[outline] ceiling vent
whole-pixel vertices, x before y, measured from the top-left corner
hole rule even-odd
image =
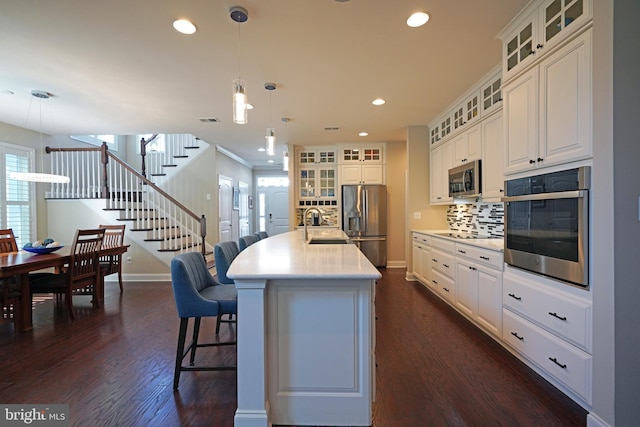
[[[325,129],[323,130],[328,131],[339,131],[340,129],[340,127],[334,126],[328,126],[323,128]]]
[[[221,121],[217,118],[213,117],[209,118],[200,118],[199,120],[202,122],[209,123],[214,122],[212,123],[217,123]]]

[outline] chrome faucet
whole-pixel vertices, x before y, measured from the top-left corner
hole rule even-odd
[[[307,223],[306,219],[309,212],[312,211],[316,212],[320,217],[321,223],[323,219],[322,212],[319,208],[315,207],[308,207],[310,208],[306,208],[303,214],[304,234],[304,242],[308,242],[308,238]]]

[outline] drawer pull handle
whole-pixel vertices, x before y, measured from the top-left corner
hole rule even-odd
[[[450,292],[450,290],[448,288],[444,287],[443,286],[443,290],[447,291],[445,292]]]
[[[433,283],[437,285],[439,283],[435,280],[432,280]]]
[[[563,317],[558,315],[557,313],[553,312],[549,312],[548,314],[559,319],[563,321],[567,321],[567,317]]]
[[[549,357],[549,360],[553,362],[560,367],[564,369],[568,368],[566,364],[562,364],[558,362],[556,358],[553,358]]]
[[[511,336],[512,335],[518,339],[522,341],[524,340],[524,337],[519,336],[516,332],[511,332]]]
[[[465,254],[467,252],[463,250],[458,250],[459,253]]]
[[[438,262],[437,259],[432,258],[432,261],[437,263]]]
[[[444,267],[449,268],[449,265],[447,264],[442,264]]]
[[[469,266],[469,269],[473,271],[477,270],[475,267]]]
[[[514,294],[511,293],[507,295],[519,301],[523,300],[522,299],[521,297],[518,297]]]
[[[481,256],[480,255],[480,259],[487,260],[487,261],[491,259],[489,257]]]

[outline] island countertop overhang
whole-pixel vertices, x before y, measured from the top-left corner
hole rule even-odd
[[[382,275],[354,244],[333,244],[311,245],[303,241],[303,230],[296,230],[286,233],[280,234],[258,241],[241,252],[232,263],[227,273],[228,277],[235,281],[265,279],[269,280],[280,279],[379,279]],[[316,230],[326,237],[343,237],[347,236],[340,230]],[[336,234],[328,236],[327,232]]]

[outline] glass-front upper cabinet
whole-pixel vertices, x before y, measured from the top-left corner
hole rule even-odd
[[[334,147],[329,148],[310,148],[302,150],[298,153],[298,163],[302,165],[323,164],[336,164],[336,151]]]
[[[579,18],[584,15],[585,11],[584,10],[585,6],[583,0],[553,0],[545,6],[543,11],[544,19],[544,41],[548,43],[550,40]]]
[[[503,81],[507,81],[519,71],[524,69],[528,63],[539,60],[556,45],[572,33],[584,27],[592,18],[592,0],[540,0],[531,4],[523,11],[519,19],[515,20],[497,36],[503,40]]]
[[[495,109],[502,104],[502,81],[501,72],[496,76],[495,76],[484,84],[483,84],[481,89],[482,101],[482,114],[483,116],[489,113]]]
[[[479,95],[476,90],[468,98],[456,107],[454,111],[453,132],[457,132],[462,127],[471,123],[480,116],[479,101]]]
[[[339,164],[360,163],[367,163],[384,164],[384,144],[374,144],[362,146],[347,145],[339,146],[338,152],[340,153]]]

